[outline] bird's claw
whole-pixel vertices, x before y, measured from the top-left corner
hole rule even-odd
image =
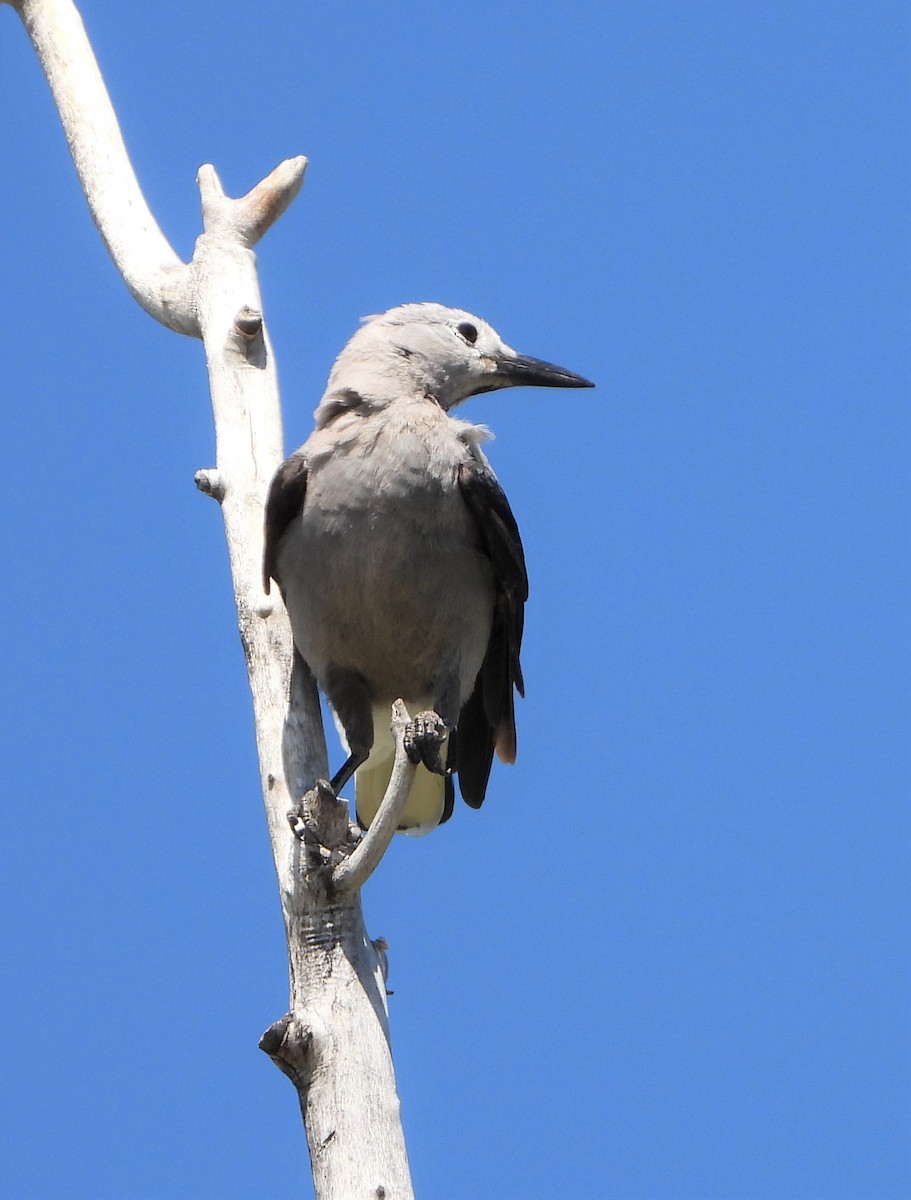
[[[446,725],[436,712],[428,710],[415,715],[406,725],[403,734],[403,743],[405,751],[410,761],[416,764],[423,763],[426,768],[435,774],[446,776],[448,771],[440,752],[448,732]]]

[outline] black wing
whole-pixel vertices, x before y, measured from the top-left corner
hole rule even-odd
[[[505,495],[492,472],[475,459],[460,468],[458,482],[468,508],[474,518],[481,545],[491,561],[494,570],[495,600],[490,640],[473,693],[462,709],[456,733],[455,758],[463,799],[477,809],[483,802],[495,749],[502,761],[515,762],[516,740],[513,688],[524,696],[524,686],[519,659],[528,586],[524,553],[517,525]]]
[[[299,454],[294,454],[281,464],[271,482],[265,508],[265,533],[263,567],[263,586],[266,594],[270,593],[270,580],[274,579],[282,586],[277,574],[277,555],[279,542],[289,525],[302,510],[306,493],[308,470],[308,461]]]

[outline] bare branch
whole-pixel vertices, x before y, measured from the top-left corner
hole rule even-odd
[[[393,706],[391,726],[396,745],[393,769],[389,784],[375,817],[362,839],[350,856],[336,867],[333,876],[333,883],[337,891],[346,892],[362,887],[381,861],[396,831],[409,794],[417,766],[409,760],[404,747],[404,731],[410,717],[403,702],[400,698]]]
[[[18,11],[50,85],[75,166],[94,221],[115,264],[134,298],[154,319],[182,334],[202,336],[192,298],[191,268],[178,257],[152,215],[133,170],[111,101],[80,17],[71,0],[1,0]],[[199,172],[205,229],[211,232],[230,232],[243,246],[252,247],[285,210],[300,190],[307,159],[301,156],[284,161],[239,201],[226,198],[213,168],[205,165]]]
[[[12,5],[20,15],[50,85],[73,160],[94,221],[130,292],[145,310],[163,324],[183,334],[198,335],[198,327],[187,294],[189,270],[173,250],[152,216],[130,163],[114,110],[78,12],[69,0],[18,0]]]
[[[230,226],[232,234],[248,247],[255,245],[276,220],[281,216],[299,192],[307,164],[305,156],[297,156],[281,163],[244,196],[236,200],[227,200],[214,168],[208,164],[201,167],[197,177],[201,195],[204,227],[211,232]]]
[[[203,166],[198,174],[204,226],[189,264],[181,263],[153,219],[133,173],[104,83],[72,0],[0,0],[19,12],[47,76],[92,215],[131,293],[145,310],[168,327],[204,340],[216,434],[216,465],[196,473],[197,488],[219,501],[224,521],[240,629],[253,699],[262,789],[288,942],[291,983],[291,1010],[264,1039],[263,1049],[294,1079],[304,1117],[316,1193],[323,1200],[383,1194],[405,1200],[413,1195],[398,1107],[388,1029],[384,944],[366,936],[358,888],[380,859],[395,829],[414,769],[402,757],[399,730],[394,778],[371,833],[353,850],[346,806],[312,786],[329,773],[316,683],[295,650],[282,598],[262,593],[263,508],[268,485],[284,453],[275,360],[264,319],[253,247],[300,190],[307,160],[299,156],[283,162],[243,198],[227,198],[213,166]],[[302,837],[296,837],[286,814],[302,810]],[[351,859],[337,888],[332,872],[346,856]]]

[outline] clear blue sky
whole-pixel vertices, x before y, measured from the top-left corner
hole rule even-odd
[[[304,439],[330,363],[362,315],[408,300],[435,299],[481,313],[516,347],[596,379],[594,393],[516,392],[476,398],[463,414],[495,429],[491,456],[523,529],[531,577],[518,765],[496,769],[486,805],[420,841],[400,839],[363,895],[369,930],[391,943],[391,1020],[406,1130],[418,1194],[429,1200],[904,1200],[911,1195],[911,896],[909,892],[909,252],[911,19],[905,2],[772,1],[307,4],[81,2],[148,200],[182,256],[199,232],[195,169],[212,160],[235,195],[292,153],[312,160],[302,195],[260,248],[261,283],[282,379],[289,449]],[[261,805],[250,712],[217,507],[194,491],[193,471],[212,464],[213,443],[201,346],[158,327],[129,298],[89,220],[43,80],[14,12],[0,8],[4,448],[0,508],[4,587],[0,936],[0,1196],[5,1200],[241,1200],[310,1194],[295,1094],[255,1044],[287,1004],[283,938]]]

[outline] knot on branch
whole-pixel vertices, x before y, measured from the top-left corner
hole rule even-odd
[[[246,338],[252,338],[261,333],[263,325],[263,317],[261,313],[245,304],[239,311],[235,319],[235,325],[238,332]]]
[[[313,1046],[314,1042],[312,1031],[296,1018],[293,1013],[287,1013],[267,1029],[259,1040],[259,1048],[270,1057],[277,1067],[288,1076],[299,1091],[308,1087],[314,1068]]]
[[[221,503],[225,497],[226,489],[224,481],[219,471],[214,469],[199,469],[194,476],[194,481],[198,490]]]
[[[266,595],[262,592],[252,606],[252,610],[255,615],[263,620],[267,619],[275,613],[278,606],[274,595]]]
[[[248,305],[244,305],[235,316],[233,332],[233,351],[239,351],[245,360],[253,365],[261,368],[266,365],[266,349],[262,313]]]

